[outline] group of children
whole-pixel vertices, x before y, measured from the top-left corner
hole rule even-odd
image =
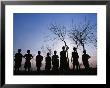
[[[60,67],[59,64],[59,58],[58,60],[59,56],[57,55],[57,51],[54,51],[54,56],[53,54],[52,58],[48,52],[47,55],[45,59],[45,69],[46,71],[50,71],[51,68],[52,67],[52,70],[55,71],[59,71],[59,70],[63,71],[67,71],[69,68],[69,62],[68,53],[68,49],[65,49],[65,45],[64,47],[63,45],[62,50],[60,53]],[[15,60],[14,58],[15,62],[15,64],[14,68],[15,66],[15,71],[19,71],[19,69],[21,66],[22,58],[24,57],[25,59],[26,60],[24,66],[26,72],[27,70],[30,71],[31,67],[31,63],[30,61],[33,57],[31,53],[30,55],[30,50],[27,50],[27,54],[26,54],[23,56],[21,53],[21,49],[18,49],[18,53],[15,54]],[[74,47],[73,50],[72,54],[71,61],[73,64],[73,69],[74,71],[76,66],[76,70],[80,70],[79,60],[78,62],[79,56],[77,50],[78,49]],[[42,56],[40,51],[38,51],[38,55],[36,57],[36,64],[37,70],[39,73],[41,69],[40,69],[42,65],[43,57],[44,56]],[[88,60],[90,57],[87,53],[86,55],[86,50],[83,51],[82,60],[83,64],[85,68],[85,69],[89,69],[89,64]],[[52,62],[53,67],[52,65],[51,67],[51,65]]]

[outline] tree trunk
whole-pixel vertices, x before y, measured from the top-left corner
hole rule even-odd
[[[68,47],[65,41],[64,42],[66,48],[67,56],[67,69],[69,69],[69,63],[68,52],[68,48],[67,50]]]
[[[65,41],[64,40],[65,48],[67,45]]]
[[[84,52],[85,48],[84,43],[83,45],[82,43],[83,50]]]

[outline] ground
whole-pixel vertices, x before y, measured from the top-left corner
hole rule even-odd
[[[84,69],[80,69],[79,71],[75,70],[76,71],[70,70],[64,72],[63,70],[63,72],[59,71],[55,72],[53,71],[47,72],[44,70],[40,72],[34,71],[29,71],[31,72],[24,71],[14,72],[14,75],[97,75],[97,68],[91,68],[91,69],[87,71]]]

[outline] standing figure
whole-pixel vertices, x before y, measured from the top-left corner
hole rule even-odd
[[[86,70],[90,69],[89,68],[89,61],[87,60],[91,57],[87,54],[86,55],[86,50],[83,51],[84,55],[83,53],[82,58],[83,64]]]
[[[73,47],[75,48],[73,48],[74,52],[72,52],[71,62],[73,62],[73,72],[75,69],[75,65],[76,67],[76,69],[79,70],[80,68],[78,58],[79,60],[79,56],[77,52],[77,48]]]
[[[39,55],[42,53],[39,51],[38,50],[38,55],[36,57],[36,65],[38,73],[40,71],[41,63],[42,65],[43,56]]]
[[[19,71],[19,69],[21,66],[22,59],[23,55],[21,53],[21,49],[18,49],[18,53],[15,54],[15,61],[14,59],[15,63],[15,67],[14,65],[15,68],[15,71]]]
[[[54,51],[54,55],[52,57],[52,61],[53,69],[52,67],[53,71],[58,71],[59,63],[59,58],[58,60],[59,56],[55,54],[58,52],[57,51]]]
[[[46,71],[50,71],[51,67],[51,56],[50,58],[49,53],[47,53],[47,57],[45,58],[46,66],[45,64],[45,69]]]
[[[24,55],[25,60],[26,59],[24,67],[26,72],[27,68],[28,70],[29,72],[31,67],[31,62],[30,61],[33,57],[31,53],[30,55],[30,50],[27,50],[27,54]]]
[[[62,50],[60,53],[60,69],[61,71],[66,70],[67,70],[67,60],[65,47],[63,45]]]

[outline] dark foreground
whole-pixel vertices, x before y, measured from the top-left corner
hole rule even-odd
[[[48,72],[44,71],[44,70],[40,72],[34,71],[29,71],[31,72],[24,71],[14,72],[14,75],[97,75],[97,68],[91,68],[90,70],[86,71],[85,69],[81,69],[78,71],[74,70],[76,71],[70,70],[64,72],[58,71],[57,72],[53,71]]]

